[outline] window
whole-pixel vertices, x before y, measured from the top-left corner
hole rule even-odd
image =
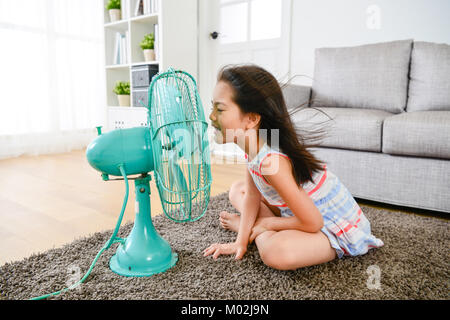
[[[55,150],[55,144],[72,145],[83,130],[91,129],[105,121],[106,111],[103,94],[104,78],[103,34],[102,21],[104,9],[102,0],[0,0],[0,38],[2,42],[0,53],[0,68],[1,72],[0,83],[1,92],[0,115],[0,157],[27,153],[27,148],[36,142],[35,134],[41,134],[40,142],[45,148]],[[61,140],[64,131],[64,138],[73,140]],[[20,140],[13,140],[19,136]]]
[[[219,38],[222,44],[262,40],[277,38],[281,37],[282,0],[242,0],[238,1],[228,0],[221,0],[220,4],[221,8],[220,23],[220,29],[223,36]]]

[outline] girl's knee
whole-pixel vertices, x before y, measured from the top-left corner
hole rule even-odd
[[[261,255],[261,259],[264,263],[267,266],[274,269],[279,270],[292,270],[296,269],[285,259],[277,253],[266,253],[263,255]]]
[[[295,264],[292,263],[288,257],[280,255],[281,254],[276,253],[272,253],[270,254],[265,254],[263,258],[263,256],[261,256],[263,262],[268,266],[274,269],[279,270],[294,270],[298,268]]]
[[[231,185],[229,193],[229,199],[231,203],[233,203],[235,199],[235,197],[239,195],[239,196],[243,194],[241,193],[245,193],[245,181],[241,180],[237,180],[239,181],[236,181]]]
[[[276,247],[269,245],[267,245],[259,249],[260,257],[264,264],[274,269],[281,270],[293,270],[297,269],[295,261],[294,262],[292,258],[292,254],[286,251],[284,247],[277,245]]]
[[[300,256],[287,251],[282,248],[278,248],[277,250],[267,251],[260,254],[262,261],[268,266],[275,269],[280,270],[293,270],[323,263],[333,260],[335,257],[335,255],[330,255],[330,257],[326,259],[317,260],[316,256],[313,258],[305,256]]]

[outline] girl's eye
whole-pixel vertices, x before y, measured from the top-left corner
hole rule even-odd
[[[224,110],[218,109],[217,110],[218,112],[222,112]]]

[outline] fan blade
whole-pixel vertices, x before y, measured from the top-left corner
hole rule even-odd
[[[174,150],[170,152],[168,163],[169,173],[171,177],[172,184],[170,187],[171,190],[177,192],[178,199],[180,204],[179,209],[183,214],[183,219],[190,219],[190,191],[186,182],[183,172],[177,162],[178,162],[177,152]]]

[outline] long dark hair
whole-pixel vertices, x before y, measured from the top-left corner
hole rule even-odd
[[[319,129],[315,131],[307,130],[294,126],[291,117],[292,114],[308,106],[308,100],[292,110],[294,112],[288,112],[285,100],[282,91],[282,86],[287,84],[281,85],[270,72],[256,65],[247,64],[245,65],[228,65],[223,67],[218,74],[217,81],[224,81],[231,85],[234,93],[232,99],[240,108],[244,114],[251,113],[259,114],[261,117],[259,129],[267,129],[267,145],[271,146],[271,129],[278,129],[279,137],[279,147],[280,151],[288,155],[292,162],[293,168],[293,175],[298,185],[302,184],[308,181],[313,182],[313,173],[322,171],[324,163],[315,157],[308,149],[313,147],[317,147],[324,133]]]

